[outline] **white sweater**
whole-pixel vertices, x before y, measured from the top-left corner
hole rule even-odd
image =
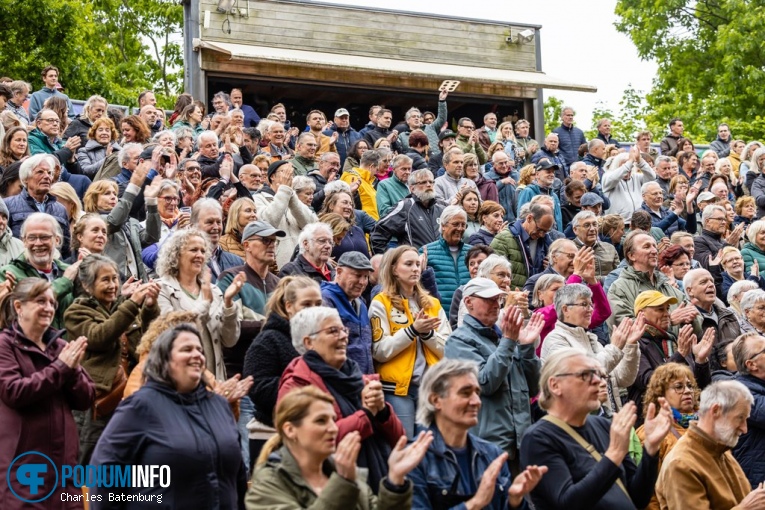
[[[611,206],[604,214],[620,214],[627,224],[631,219],[632,213],[640,208],[643,202],[641,188],[644,183],[656,180],[656,175],[654,171],[645,161],[641,160],[639,167],[642,173],[633,172],[629,180],[624,180],[624,176],[633,169],[633,162],[629,161],[615,170],[609,170],[604,173],[602,179],[602,190],[611,202]]]

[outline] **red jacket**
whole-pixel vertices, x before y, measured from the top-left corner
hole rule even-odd
[[[375,424],[384,437],[392,448],[405,433],[402,425],[389,403],[385,404],[390,412],[390,417],[384,422],[377,422],[373,425],[367,412],[361,409],[348,416],[342,416],[339,406],[335,401],[334,409],[338,418],[336,422],[339,429],[337,439],[337,443],[347,434],[354,431],[359,431],[362,440],[371,436],[375,431]],[[280,380],[277,403],[292,389],[312,385],[326,393],[331,394],[319,375],[311,370],[301,356],[292,360],[285,370]]]
[[[61,333],[51,328],[46,332],[43,339],[47,346],[44,352],[26,338],[16,324],[14,329],[0,330],[0,439],[0,472],[4,476],[14,458],[27,451],[36,451],[47,455],[59,469],[62,464],[76,465],[78,460],[79,436],[71,410],[88,410],[95,399],[95,385],[83,368],[72,369],[57,358],[67,342],[59,337]],[[43,502],[35,504],[35,508],[67,509],[72,508],[82,508],[82,503],[61,503],[61,480],[58,489]],[[4,509],[32,508],[11,493],[4,479],[0,487],[0,498]],[[12,483],[13,489],[26,499],[38,499],[42,494],[35,496],[29,494],[29,486]],[[14,463],[14,473],[20,463],[39,463],[44,460],[37,456],[26,456]],[[52,487],[52,482],[46,478],[53,470],[49,467],[45,478],[46,484],[39,489],[47,493]],[[67,490],[72,494],[82,494],[81,490],[68,484]]]

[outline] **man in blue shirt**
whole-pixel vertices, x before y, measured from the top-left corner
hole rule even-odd
[[[61,97],[67,101],[68,112],[68,116],[71,120],[75,119],[77,115],[68,96],[59,91],[57,87],[58,83],[59,71],[57,67],[53,66],[46,66],[43,70],[41,74],[42,79],[45,85],[39,90],[32,94],[30,98],[29,111],[29,115],[30,119],[35,119],[38,113],[43,107],[46,100],[51,97],[56,96]]]

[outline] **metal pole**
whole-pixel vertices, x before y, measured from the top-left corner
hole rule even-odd
[[[200,29],[199,0],[183,0],[184,18],[183,34],[184,42],[184,91],[191,94],[195,98],[204,100],[204,92],[202,71],[199,64],[199,54],[193,50],[193,40],[200,37]]]
[[[544,100],[543,88],[537,88],[537,98],[534,102],[534,139],[538,141],[541,144],[545,138]],[[539,29],[535,29],[535,41],[536,63],[536,70],[540,72],[542,71],[541,43],[541,32]]]

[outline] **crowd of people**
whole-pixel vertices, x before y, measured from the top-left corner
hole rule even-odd
[[[656,149],[647,130],[632,140],[614,141],[608,119],[598,121],[598,136],[589,141],[574,123],[574,109],[563,107],[560,125],[540,142],[531,139],[529,121],[502,119],[492,110],[480,120],[449,117],[446,91],[439,92],[436,113],[411,107],[400,120],[385,106],[371,106],[368,123],[356,130],[342,104],[331,117],[312,109],[299,127],[282,103],[263,111],[244,104],[242,90],[216,92],[209,103],[182,93],[168,116],[148,90],[138,96],[137,113],[125,116],[99,95],[89,97],[80,116],[58,86],[58,68],[47,66],[39,90],[22,81],[0,77],[0,422],[7,432],[0,440],[0,472],[26,450],[46,454],[58,465],[170,465],[173,483],[162,494],[171,508],[481,508],[592,509],[765,508],[765,286],[765,145],[734,138],[724,123],[710,149],[699,154],[676,118]],[[82,508],[82,487],[58,486],[45,508]],[[31,487],[12,483],[0,489],[5,508],[23,508]],[[138,503],[115,503],[104,497],[90,508],[144,508]],[[159,488],[122,489],[128,495],[157,496]]]

